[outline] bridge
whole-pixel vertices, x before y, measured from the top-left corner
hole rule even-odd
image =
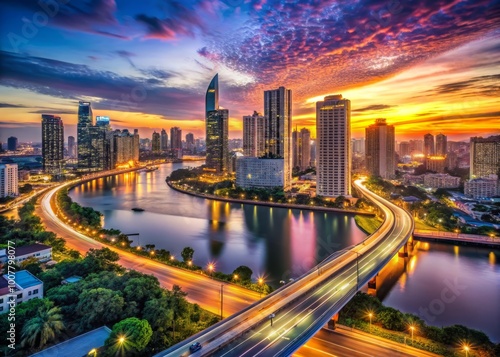
[[[406,243],[413,231],[414,225],[412,218],[406,211],[371,192],[362,184],[362,180],[357,180],[354,185],[364,196],[374,202],[382,212],[385,218],[380,228],[363,242],[351,248],[335,253],[292,283],[288,284],[236,314],[174,346],[156,355],[156,357],[186,356],[190,354],[189,347],[193,342],[199,342],[203,347],[192,356],[289,356],[312,337],[325,324],[355,295],[357,291],[374,277]]]
[[[500,247],[500,239],[492,234],[491,236],[479,235],[467,234],[455,232],[439,231],[419,230],[415,230],[414,235],[415,239],[422,240],[442,241],[452,243],[476,245],[482,245],[494,247]]]

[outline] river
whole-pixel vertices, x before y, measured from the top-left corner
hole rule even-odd
[[[134,172],[96,180],[75,187],[70,193],[72,199],[84,206],[90,206],[104,213],[104,227],[117,228],[126,233],[140,233],[134,237],[136,245],[154,244],[156,249],[165,248],[180,259],[180,253],[185,246],[190,246],[195,250],[194,263],[205,267],[208,263],[215,263],[216,269],[228,273],[243,264],[253,269],[254,277],[263,276],[268,283],[277,286],[280,281],[297,277],[334,252],[361,242],[366,236],[356,225],[352,216],[336,213],[326,213],[251,205],[234,204],[202,199],[174,191],[166,185],[165,180],[171,171],[190,164],[177,163],[161,165],[158,171],[150,172]],[[418,314],[429,324],[443,326],[458,323],[484,331],[495,341],[500,341],[500,330],[498,322],[500,315],[500,252],[491,249],[455,246],[436,243],[418,243],[415,249],[415,255],[407,259],[394,259],[391,276],[385,280],[378,294],[385,304],[407,312]],[[130,211],[135,207],[143,208],[144,212]],[[447,288],[454,294],[442,293]]]

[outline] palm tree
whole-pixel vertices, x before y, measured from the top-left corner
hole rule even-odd
[[[45,345],[48,341],[53,340],[65,327],[63,321],[63,316],[60,312],[60,307],[44,306],[39,308],[36,316],[26,322],[22,330],[22,345],[28,345],[34,348],[38,341],[38,349]]]

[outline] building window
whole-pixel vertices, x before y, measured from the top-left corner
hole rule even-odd
[[[38,289],[34,289],[36,290],[33,290],[33,294],[38,294]]]
[[[23,294],[21,293],[17,295],[17,298],[20,299],[23,297]]]
[[[3,309],[3,306],[0,306],[0,311],[3,311],[4,307]]]
[[[2,298],[0,298],[0,303],[1,305],[4,301],[4,299]]]
[[[28,294],[30,297],[32,295],[32,291],[29,291]]]

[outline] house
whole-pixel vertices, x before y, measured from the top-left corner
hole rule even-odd
[[[16,247],[14,257],[15,255],[15,263],[18,264],[31,257],[35,257],[37,259],[41,262],[46,262],[52,260],[52,247],[42,244],[37,243],[31,245]],[[8,259],[6,250],[0,250],[0,262],[4,264],[6,263]]]
[[[43,298],[43,282],[26,270],[22,270],[8,275],[4,275],[0,277],[0,314],[5,313],[12,307],[18,304],[34,298]],[[16,304],[13,304],[14,300]]]

